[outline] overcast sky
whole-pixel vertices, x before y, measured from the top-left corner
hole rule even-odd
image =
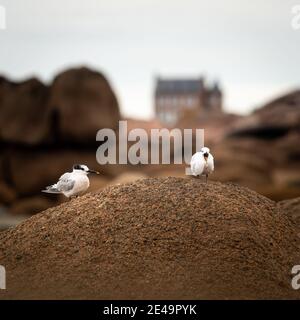
[[[227,110],[238,113],[246,113],[270,99],[290,89],[300,87],[300,31],[291,28],[291,8],[300,1],[294,0],[206,0],[69,0],[0,0],[0,5],[6,6],[7,16],[7,30],[0,30],[0,72],[16,80],[23,79],[34,75],[39,77],[44,81],[50,81],[56,73],[70,66],[85,65],[98,69],[106,75],[117,94],[124,115],[148,118],[153,115],[153,93],[155,76],[186,76],[197,77],[204,74],[210,82],[215,79],[219,80],[225,93],[225,105]]]

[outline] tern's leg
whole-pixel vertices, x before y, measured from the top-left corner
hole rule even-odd
[[[206,174],[206,184],[208,180],[208,174]]]

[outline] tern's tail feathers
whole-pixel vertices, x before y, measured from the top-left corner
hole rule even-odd
[[[52,186],[47,186],[45,190],[42,190],[42,192],[47,193],[57,194],[61,193],[57,188],[57,186],[55,185],[50,185]]]

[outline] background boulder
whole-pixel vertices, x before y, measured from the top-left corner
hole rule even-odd
[[[96,134],[99,129],[106,128],[112,128],[116,130],[120,116],[117,99],[108,82],[101,73],[84,68],[79,68],[66,71],[58,75],[54,80],[51,87],[51,97],[49,103],[55,118],[56,134],[58,134],[60,140],[73,142],[90,143],[95,141]]]
[[[15,143],[33,145],[40,144],[49,139],[50,135],[49,109],[47,104],[49,96],[49,88],[37,79],[34,78],[20,83],[0,82],[0,140],[9,143]]]
[[[97,186],[103,186],[109,177],[115,177],[125,170],[119,166],[112,168],[108,166],[102,166],[100,171],[96,159],[96,153],[99,143],[96,142],[96,134],[99,129],[106,128],[117,129],[120,114],[117,99],[108,82],[101,73],[85,68],[77,68],[63,72],[56,77],[51,85],[46,85],[34,78],[21,82],[12,82],[0,76],[0,143],[1,147],[0,164],[0,207],[4,205],[13,213],[33,214],[62,200],[54,195],[48,200],[41,196],[41,190],[46,186],[56,182],[63,172],[72,170],[73,164],[79,163],[85,164],[101,172],[102,177],[97,180]]]

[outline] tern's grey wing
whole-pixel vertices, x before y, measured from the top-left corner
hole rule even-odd
[[[65,173],[65,174],[61,176],[56,186],[59,191],[62,192],[70,191],[74,187],[75,181],[76,180],[72,179],[71,173]]]

